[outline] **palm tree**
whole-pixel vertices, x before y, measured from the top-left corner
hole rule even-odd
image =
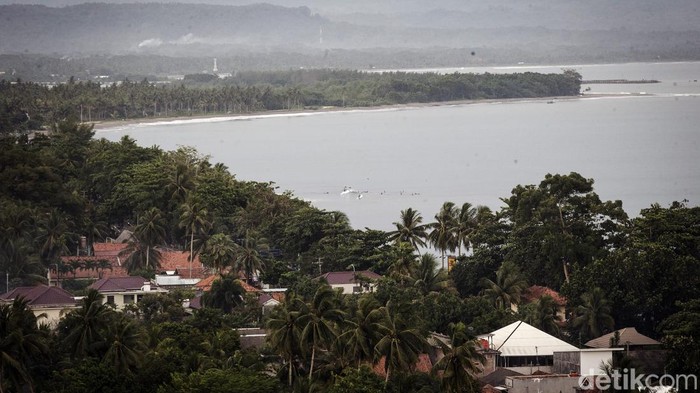
[[[548,295],[544,295],[534,302],[525,317],[525,321],[531,325],[554,336],[558,336],[560,331],[558,322],[561,322],[561,318],[557,313],[559,306],[552,297]]]
[[[205,228],[207,227],[208,219],[208,213],[206,209],[199,204],[190,200],[184,203],[181,208],[182,212],[180,216],[179,226],[186,229],[186,234],[188,231],[190,237],[189,242],[190,251],[188,261],[189,259],[189,275],[192,279],[192,262],[195,255],[194,243],[195,233],[201,232]]]
[[[223,276],[223,272],[226,267],[230,266],[235,259],[236,246],[232,239],[227,234],[219,233],[212,236],[207,242],[201,256],[202,263],[211,268],[216,270],[219,274]]]
[[[424,295],[426,295],[431,292],[439,292],[453,287],[450,277],[444,269],[437,269],[438,262],[433,254],[423,254],[420,259],[418,268],[415,273],[414,278],[415,280],[414,285],[419,288]]]
[[[428,225],[431,229],[428,239],[435,249],[440,250],[441,254],[442,267],[445,268],[445,253],[448,251],[454,251],[458,245],[456,234],[458,211],[453,202],[445,202],[441,208],[438,214],[435,215],[435,222]]]
[[[98,273],[98,277],[101,278],[102,276],[102,272],[106,269],[113,271],[113,267],[110,261],[105,259],[101,259],[97,261],[96,271],[97,269]]]
[[[12,304],[6,304],[0,305],[0,393],[7,391],[25,391],[24,386],[28,387],[29,391],[33,392],[33,382],[26,364],[36,357],[48,353],[48,347],[42,333],[37,327],[37,319],[27,305],[27,301],[21,297],[15,299]]]
[[[385,383],[387,383],[391,374],[401,370],[409,370],[413,368],[418,360],[419,354],[423,352],[427,346],[427,342],[418,329],[411,328],[393,308],[390,301],[387,305],[372,311],[372,318],[378,318],[377,331],[381,337],[375,346],[375,360],[385,357],[385,373],[386,371]]]
[[[344,343],[345,347],[345,352],[353,359],[357,360],[358,370],[362,363],[372,361],[374,357],[374,348],[379,340],[378,326],[380,314],[371,312],[379,308],[379,304],[374,297],[365,296],[360,298],[355,313],[351,319],[345,321],[349,328],[338,337],[338,341]]]
[[[267,327],[270,332],[266,339],[271,347],[284,358],[287,363],[288,371],[288,386],[292,386],[292,380],[294,359],[300,353],[300,342],[302,334],[301,315],[300,309],[304,307],[303,302],[292,293],[287,298],[281,305],[275,308],[267,323]]]
[[[389,240],[397,243],[404,242],[411,244],[415,250],[419,252],[419,247],[425,247],[426,245],[425,240],[428,236],[426,232],[426,226],[422,224],[422,217],[419,212],[411,208],[401,211],[401,220],[392,224],[396,226],[396,230],[389,232]]]
[[[496,307],[504,310],[509,309],[520,303],[521,297],[523,292],[527,287],[527,282],[517,266],[512,261],[506,261],[499,268],[496,273],[496,280],[495,282],[487,278],[482,278],[481,283],[483,289],[482,294],[491,299]]]
[[[89,289],[86,295],[81,301],[81,308],[80,308],[69,313],[59,326],[59,329],[63,331],[64,335],[64,339],[68,347],[74,349],[71,356],[73,359],[95,354],[99,346],[103,344],[103,332],[107,327],[112,310],[102,303],[102,296],[96,289]]]
[[[457,248],[460,256],[462,256],[462,249],[463,247],[467,252],[471,246],[471,236],[478,226],[478,221],[477,216],[479,207],[475,208],[468,202],[463,204],[459,211],[456,230],[455,232],[457,243]]]
[[[229,314],[235,307],[243,303],[243,296],[245,295],[245,291],[241,285],[239,279],[232,274],[231,274],[213,281],[211,290],[203,295],[203,304],[207,307],[211,307],[220,309]]]
[[[246,231],[246,235],[243,239],[241,244],[236,247],[236,254],[235,265],[241,268],[245,273],[247,282],[252,285],[253,279],[253,275],[264,270],[264,263],[260,255],[258,250],[267,250],[269,249],[266,243],[266,240],[255,236]]]
[[[56,209],[52,209],[46,216],[39,220],[39,235],[37,238],[40,244],[41,257],[44,262],[54,261],[61,255],[67,254],[69,251],[67,247],[68,224],[62,214]]]
[[[134,235],[139,242],[146,246],[146,250],[145,254],[146,260],[146,268],[150,269],[150,263],[151,249],[161,244],[165,241],[166,235],[165,225],[166,225],[165,219],[161,211],[156,208],[151,208],[139,217],[134,231]],[[159,261],[156,260],[154,265],[159,266]]]
[[[413,253],[414,249],[407,243],[401,242],[393,246],[391,256],[393,260],[388,269],[389,273],[398,280],[404,282],[408,281],[413,276],[416,269],[416,263],[415,256]]]
[[[441,392],[460,392],[477,391],[476,387],[477,385],[474,375],[481,371],[478,364],[484,362],[484,357],[477,351],[478,345],[477,341],[469,337],[464,324],[461,322],[455,325],[451,323],[450,327],[451,331],[450,344],[448,345],[438,340],[443,352],[444,356],[433,366],[432,373],[436,374],[440,373],[441,388]]]
[[[103,358],[103,362],[113,367],[118,374],[130,374],[132,369],[136,367],[141,363],[142,355],[146,349],[145,338],[144,334],[137,322],[123,315],[116,323],[110,324],[106,336],[109,346]]]
[[[614,329],[614,320],[612,316],[612,307],[610,302],[606,299],[605,294],[601,288],[595,287],[581,296],[582,304],[576,308],[576,315],[573,321],[574,328],[578,329],[581,341],[584,342],[600,336],[605,333]]]
[[[311,355],[309,375],[309,380],[312,380],[316,350],[318,349],[327,348],[337,336],[336,324],[342,321],[344,317],[344,313],[339,308],[336,295],[332,288],[328,285],[323,285],[317,289],[312,300],[302,311],[300,317],[300,323],[304,327],[302,333],[302,341],[310,343],[311,347]]]
[[[70,265],[71,269],[71,273],[73,274],[73,278],[75,279],[78,271],[84,268],[84,262],[81,260],[77,259],[75,260],[70,260],[68,264]]]

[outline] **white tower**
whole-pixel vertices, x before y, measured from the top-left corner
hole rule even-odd
[[[218,73],[217,60],[217,58],[214,58],[214,60],[213,73],[216,74]]]

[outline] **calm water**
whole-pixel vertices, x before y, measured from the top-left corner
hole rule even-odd
[[[632,216],[655,201],[665,206],[675,200],[687,199],[695,206],[700,200],[700,81],[700,63],[668,63],[578,66],[525,67],[443,70],[447,72],[558,72],[563,68],[575,68],[587,79],[660,79],[662,84],[628,85],[592,85],[589,93],[619,93],[614,96],[559,100],[552,104],[543,100],[304,114],[243,117],[237,120],[194,121],[136,125],[97,131],[97,136],[116,141],[127,133],[144,146],[158,145],[168,150],[184,145],[195,146],[201,153],[211,155],[214,162],[224,162],[239,179],[276,182],[281,190],[290,190],[321,209],[345,211],[355,228],[391,229],[401,210],[412,206],[430,221],[444,201],[487,205],[497,210],[503,205],[500,198],[507,197],[517,184],[538,184],[547,173],[567,173],[575,171],[595,180],[595,189],[602,199],[622,200],[626,211]],[[345,186],[364,192],[359,200],[356,194],[340,195]],[[637,97],[627,93],[647,93]]]

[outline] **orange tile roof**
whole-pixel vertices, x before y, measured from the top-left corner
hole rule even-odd
[[[202,291],[210,291],[213,283],[218,277],[217,275],[211,275],[209,276],[204,278],[196,284],[195,283],[195,288]]]
[[[128,247],[128,243],[93,243],[92,248],[93,246],[93,251],[95,256],[104,257],[117,257],[121,251]]]
[[[189,251],[173,251],[161,250],[161,259],[159,271],[177,271],[180,276],[184,278],[190,278],[190,274]],[[202,264],[198,255],[193,260],[191,265],[192,271],[191,278],[207,278],[210,274],[209,269]]]

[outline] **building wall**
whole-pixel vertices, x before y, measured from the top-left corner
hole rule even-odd
[[[555,352],[553,356],[553,365],[552,369],[553,373],[560,374],[567,374],[571,372],[581,373],[581,360],[579,351],[571,351],[569,352]]]
[[[580,373],[583,375],[601,375],[605,374],[601,367],[604,362],[612,362],[612,350],[610,351],[601,351],[589,352],[583,351],[580,353],[581,361],[580,366]]]
[[[361,286],[362,285],[358,282],[357,284],[352,283],[350,284],[334,284],[330,286],[335,289],[338,288],[342,288],[343,290],[343,294],[363,293],[364,292],[373,292],[374,288],[374,284],[370,284],[369,289],[370,290],[365,290],[365,288]],[[361,292],[354,292],[354,287],[359,287]]]
[[[37,325],[48,324],[52,328],[56,328],[58,324],[64,315],[69,311],[75,308],[60,308],[52,307],[50,308],[32,308],[32,311],[37,318]],[[45,318],[40,316],[45,313]]]
[[[571,377],[567,375],[550,375],[548,376],[514,377],[506,377],[506,385],[508,388],[508,393],[546,393],[569,392],[574,392],[579,383],[579,377]]]

